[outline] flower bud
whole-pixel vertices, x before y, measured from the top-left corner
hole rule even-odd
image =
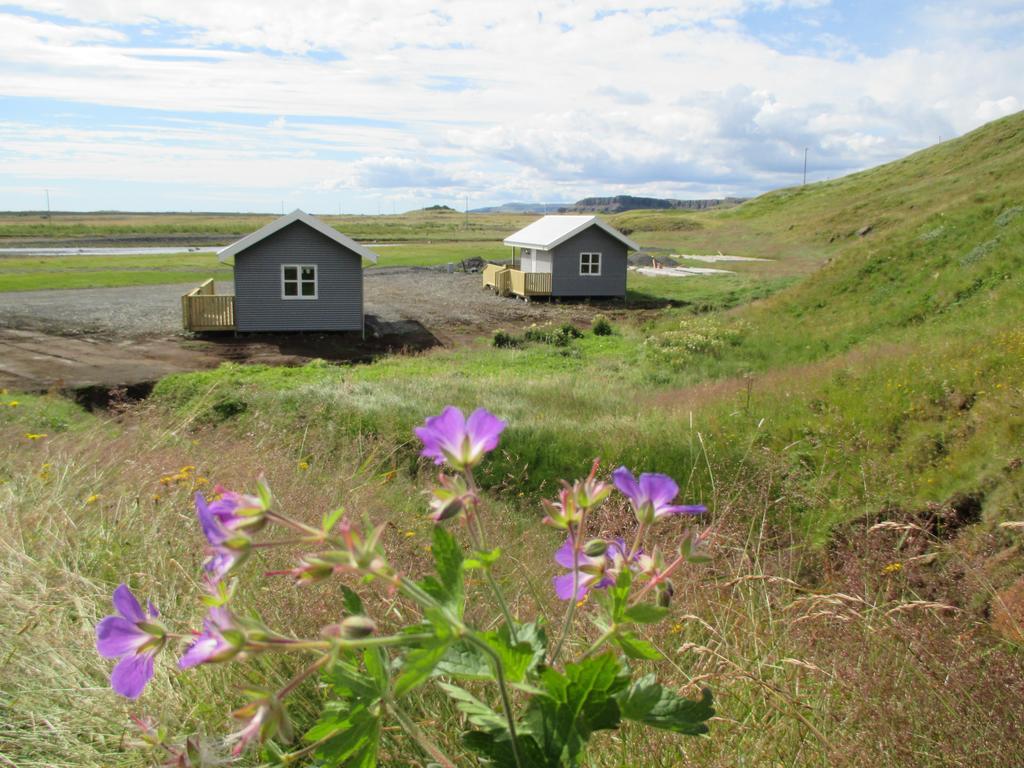
[[[350,640],[357,640],[362,639],[371,635],[376,631],[376,625],[374,621],[368,617],[359,615],[353,615],[342,620],[340,624],[340,635],[343,639]]]
[[[672,598],[674,594],[674,587],[671,581],[665,580],[657,589],[657,603],[660,607],[667,608],[670,606]]]
[[[589,541],[583,546],[583,553],[589,557],[599,557],[605,554],[608,549],[608,542],[602,539],[594,539]]]

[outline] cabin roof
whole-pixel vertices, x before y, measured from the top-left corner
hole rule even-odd
[[[624,244],[629,250],[640,250],[640,246],[596,216],[592,215],[546,215],[503,240],[505,245],[550,250],[591,226],[596,226]]]
[[[299,221],[376,265],[378,259],[378,255],[319,219],[298,209],[276,219],[258,230],[223,248],[217,252],[218,259],[225,264],[236,255],[293,223]]]

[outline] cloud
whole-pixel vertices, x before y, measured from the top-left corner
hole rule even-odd
[[[190,180],[194,188],[258,195],[282,187],[358,197],[360,188],[413,196],[430,194],[520,195],[540,199],[617,190],[682,195],[749,194],[798,181],[806,147],[814,174],[834,176],[883,162],[1022,108],[1024,50],[1006,35],[1020,31],[1020,4],[991,0],[966,5],[938,0],[906,19],[896,42],[864,47],[842,25],[846,7],[813,0],[690,0],[658,5],[645,0],[552,0],[543,7],[486,0],[405,0],[391,5],[313,0],[282,12],[279,4],[256,0],[39,0],[30,7],[6,6],[0,17],[0,97],[6,100],[0,135],[0,186],[19,189],[35,179],[60,178],[86,189],[93,180]],[[0,195],[0,207],[18,206],[13,195]]]

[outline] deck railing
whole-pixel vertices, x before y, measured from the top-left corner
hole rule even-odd
[[[182,297],[182,318],[183,328],[187,331],[198,332],[235,330],[235,297],[231,295],[215,295],[214,280],[209,279]]]
[[[493,264],[487,264],[483,272],[483,286],[492,288],[500,295],[506,296],[512,294],[527,298],[531,296],[551,296],[552,282],[551,273],[526,273],[509,267]]]

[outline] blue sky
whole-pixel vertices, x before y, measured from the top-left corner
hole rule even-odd
[[[49,189],[54,209],[277,211],[299,207],[316,212],[390,212],[439,203],[475,207],[514,200],[567,201],[591,195],[627,194],[692,198],[753,194],[800,182],[804,149],[808,148],[810,180],[832,178],[905,155],[1024,107],[1024,2],[1001,0],[903,2],[804,0],[614,0],[526,2],[399,0],[386,4],[357,1],[303,0],[288,5],[252,0],[37,0],[30,5],[0,4],[0,210],[39,210]]]

